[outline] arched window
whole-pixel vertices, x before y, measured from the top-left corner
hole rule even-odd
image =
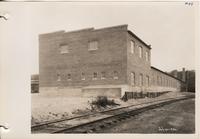
[[[57,74],[57,81],[61,81],[61,77],[60,74]]]
[[[145,56],[146,60],[146,61],[150,61],[150,56],[148,51],[147,50],[145,55],[147,56]]]
[[[131,49],[131,50],[132,55],[135,51],[135,42],[134,41],[130,41],[131,43],[131,47],[130,45]]]
[[[93,75],[93,80],[97,80],[97,72],[94,72]]]
[[[149,86],[150,84],[150,79],[148,75],[146,77],[146,85]]]
[[[135,85],[135,73],[133,72],[131,72],[131,85]]]
[[[103,72],[101,72],[101,79],[105,79],[106,78],[106,74],[103,70]]]
[[[139,57],[142,58],[143,57],[142,46],[139,46]]]
[[[81,80],[85,80],[85,73],[83,71],[81,74]]]
[[[69,80],[70,82],[71,78],[71,74],[67,74],[67,80]]]

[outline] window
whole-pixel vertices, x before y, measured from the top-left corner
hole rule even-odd
[[[155,78],[153,74],[152,79],[152,85],[156,84],[155,83]]]
[[[67,74],[67,80],[71,80],[71,74]]]
[[[159,85],[159,76],[157,76],[157,85]]]
[[[131,85],[135,85],[135,73],[133,72],[131,72]]]
[[[146,51],[146,55],[145,58],[146,56],[146,61],[149,61],[149,53],[150,52]]]
[[[85,73],[82,72],[81,75],[81,80],[85,80]]]
[[[146,76],[146,85],[149,86],[149,76]]]
[[[57,74],[57,81],[61,81],[61,77],[60,74]]]
[[[69,53],[69,49],[68,45],[64,44],[60,45],[60,53],[62,54]]]
[[[162,77],[160,77],[160,84],[162,87]]]
[[[139,79],[139,85],[142,86],[143,84],[143,76],[144,75],[140,74]]]
[[[134,53],[135,49],[134,51],[135,47],[135,42],[133,41],[131,41],[131,53]]]
[[[97,72],[94,72],[93,75],[93,80],[97,80]]]
[[[116,71],[114,71],[114,79],[118,79],[118,72]]]
[[[142,48],[143,47],[139,46],[139,57],[142,58]]]
[[[101,79],[105,79],[106,77],[105,76],[105,72],[101,72]]]
[[[165,77],[163,77],[162,83],[163,81],[163,86],[165,86],[166,82]]]
[[[153,76],[153,85],[156,85],[156,78],[157,77]]]
[[[89,42],[88,50],[91,51],[99,49],[98,48],[98,42],[96,41],[93,41]]]

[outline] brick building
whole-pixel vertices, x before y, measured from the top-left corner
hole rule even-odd
[[[134,34],[133,32],[129,31],[127,25],[122,25],[111,27],[98,29],[90,28],[69,32],[61,31],[39,35],[39,73],[40,93],[63,93],[72,96],[92,96],[105,95],[115,97],[122,97],[126,91],[139,92],[144,92],[173,91],[180,90],[181,86],[184,82],[166,73],[151,66],[151,47]]]
[[[35,75],[31,75],[31,93],[38,93],[39,91],[39,75],[37,74],[33,74]]]

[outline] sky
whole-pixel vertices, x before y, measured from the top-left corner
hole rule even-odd
[[[69,31],[81,29],[90,27],[99,28],[119,25],[124,24],[128,24],[128,29],[130,30],[145,42],[151,45],[152,48],[151,53],[151,65],[164,71],[170,71],[176,69],[180,70],[184,67],[189,70],[194,69],[195,67],[195,6],[186,5],[185,2],[125,2],[127,3],[119,2],[76,2],[72,3],[68,2],[48,2],[40,3],[36,2],[32,3],[31,2],[27,3],[2,3],[0,5],[0,13],[9,13],[10,17],[7,21],[0,19],[0,36],[1,54],[1,62],[7,64],[11,63],[15,66],[23,65],[21,63],[25,62],[27,66],[20,69],[28,68],[33,75],[39,72],[38,39],[38,34],[47,33],[62,30]]]

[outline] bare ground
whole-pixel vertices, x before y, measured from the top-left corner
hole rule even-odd
[[[195,99],[188,99],[190,100],[186,100],[170,104],[163,107],[151,110],[140,114],[131,119],[118,124],[108,129],[105,129],[99,132],[103,133],[153,133],[182,133],[188,134],[195,133]]]
[[[93,112],[92,108],[91,107],[91,103],[95,98],[83,98],[73,97],[59,96],[53,95],[55,96],[48,96],[37,94],[32,94],[31,103],[32,103],[31,108],[32,115],[32,119],[31,121],[32,125],[43,122],[48,121],[75,116]],[[120,106],[112,106],[104,108],[101,110],[111,109],[117,107],[127,106],[130,105],[142,103],[150,101],[162,99],[171,97],[175,97],[180,96],[185,94],[186,93],[178,92],[172,92],[165,94],[156,98],[150,98],[136,99],[132,99],[126,102],[121,101],[123,100],[118,99],[114,99],[116,103],[120,104]]]

